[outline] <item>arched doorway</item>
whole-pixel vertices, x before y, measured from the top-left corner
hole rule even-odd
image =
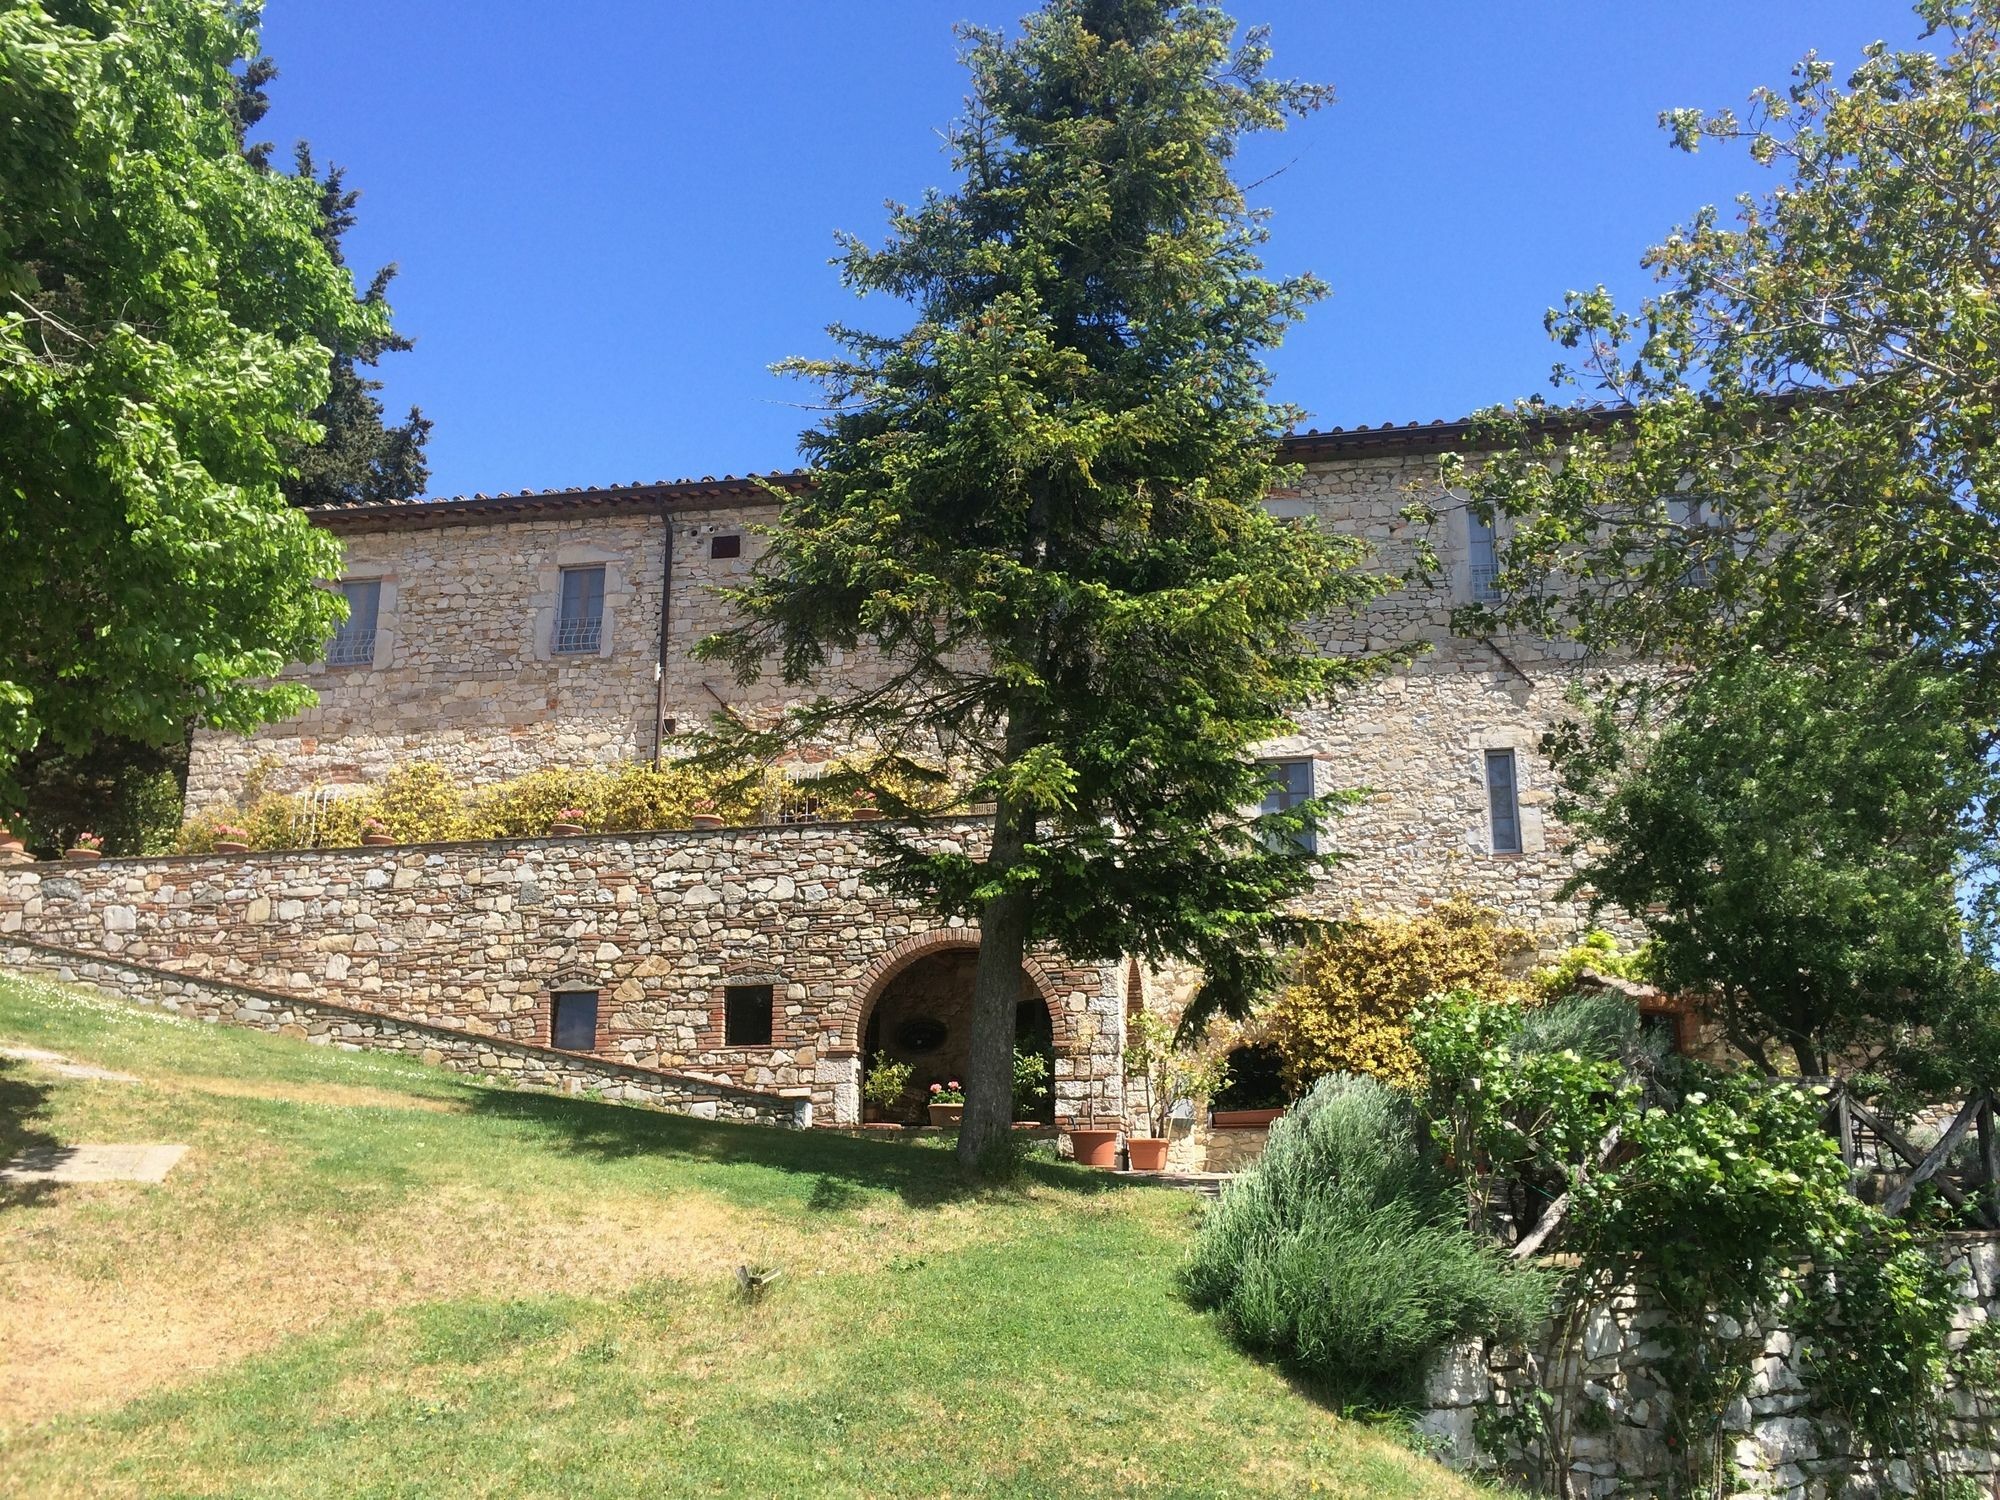
[[[977,947],[963,944],[928,952],[898,969],[878,988],[863,1017],[860,1053],[861,1076],[865,1083],[878,1060],[889,1059],[911,1068],[910,1084],[896,1105],[867,1107],[867,1116],[903,1124],[924,1124],[930,1084],[963,1080],[969,1055]],[[1016,1053],[1041,1059],[1040,1096],[1031,1104],[1017,1102],[1016,1118],[1054,1122],[1055,1027],[1047,1002],[1030,975],[1023,972],[1014,1028]]]

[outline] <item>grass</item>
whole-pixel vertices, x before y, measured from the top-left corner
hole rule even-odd
[[[947,1152],[919,1145],[706,1123],[594,1102],[496,1091],[395,1056],[341,1053],[254,1033],[194,1025],[52,986],[0,977],[0,1036],[140,1076],[139,1085],[60,1079],[0,1060],[0,1149],[36,1141],[181,1141],[193,1148],[165,1185],[14,1189],[0,1209],[0,1494],[383,1496],[439,1495],[1256,1496],[1301,1494],[1471,1497],[1472,1487],[1367,1427],[1346,1422],[1241,1354],[1172,1292],[1197,1209],[1192,1199],[1043,1161],[1006,1189],[962,1190]],[[745,1301],[733,1277],[738,1264],[783,1268],[762,1299]]]

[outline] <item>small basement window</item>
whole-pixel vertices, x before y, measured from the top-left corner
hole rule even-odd
[[[769,1047],[773,1039],[774,988],[767,983],[725,986],[724,1045],[730,1047]]]
[[[715,535],[711,541],[711,557],[718,560],[733,559],[741,557],[742,539],[740,534]]]
[[[552,1044],[556,1048],[575,1051],[594,1051],[597,1046],[597,1023],[599,991],[589,990],[556,993],[553,997]]]

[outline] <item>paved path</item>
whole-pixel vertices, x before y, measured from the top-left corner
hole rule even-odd
[[[84,1080],[137,1084],[141,1081],[137,1076],[75,1062],[59,1053],[35,1047],[17,1044],[0,1044],[0,1057],[28,1063],[58,1076]]]
[[[1124,1180],[1186,1191],[1208,1199],[1219,1199],[1224,1189],[1236,1176],[1232,1173],[1194,1173],[1129,1171],[1119,1174]]]
[[[0,1168],[0,1181],[78,1183],[129,1182],[160,1183],[187,1152],[186,1145],[156,1144],[107,1144],[33,1148]]]

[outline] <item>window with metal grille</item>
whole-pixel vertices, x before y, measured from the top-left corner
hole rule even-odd
[[[327,664],[335,666],[364,666],[373,664],[377,635],[381,584],[379,580],[347,580],[338,587],[348,603],[349,615],[329,644],[326,656]]]
[[[731,1047],[762,1047],[771,1045],[773,1037],[773,986],[767,983],[725,986],[724,1045]]]
[[[1485,751],[1485,766],[1493,853],[1521,853],[1522,847],[1518,794],[1516,754],[1510,749]]]
[[[711,558],[720,560],[740,558],[742,539],[739,533],[713,536],[711,543]]]
[[[589,990],[556,993],[553,997],[553,1010],[551,1030],[552,1045],[559,1049],[579,1051],[596,1050],[599,991]]]
[[[1468,510],[1467,517],[1469,540],[1469,575],[1473,599],[1480,602],[1491,602],[1501,598],[1498,584],[1499,564],[1497,538],[1493,523]]]
[[[1270,781],[1259,810],[1266,815],[1289,811],[1313,796],[1313,760],[1307,759],[1263,762]],[[1316,850],[1316,837],[1309,831],[1293,835],[1297,842],[1310,853]]]
[[[601,649],[605,584],[605,567],[598,565],[562,569],[558,612],[551,649],[556,654],[595,654]]]

